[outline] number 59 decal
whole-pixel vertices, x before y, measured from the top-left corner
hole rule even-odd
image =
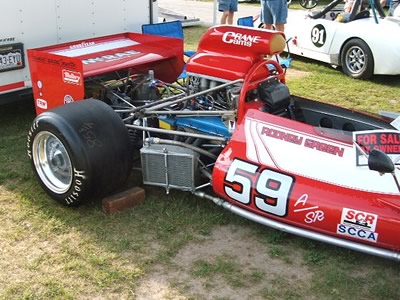
[[[253,201],[256,207],[261,211],[279,216],[285,216],[287,213],[289,195],[295,180],[291,176],[267,169],[262,170],[258,175],[258,170],[259,166],[248,162],[242,161],[238,159],[234,159],[225,177],[224,186],[224,190],[227,195],[234,200],[247,205]]]

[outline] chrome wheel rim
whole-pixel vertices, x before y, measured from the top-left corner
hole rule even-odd
[[[53,192],[57,194],[62,194],[68,191],[71,186],[72,182],[73,173],[71,161],[68,152],[62,142],[53,134],[47,131],[43,131],[36,135],[33,141],[32,148],[32,156],[35,168],[40,178],[47,188],[48,188]]]
[[[358,74],[362,73],[365,69],[367,64],[366,59],[365,53],[361,47],[357,46],[354,46],[350,47],[346,54],[346,66],[349,71],[354,74]]]

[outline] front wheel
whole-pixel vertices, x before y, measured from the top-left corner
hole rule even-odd
[[[317,6],[317,5],[319,1],[320,0],[299,0],[299,2],[300,6],[306,9],[311,9]]]
[[[28,134],[27,151],[35,175],[43,189],[55,200],[65,205],[75,206],[90,198],[103,196],[122,186],[129,175],[132,164],[132,150],[127,129],[117,114],[106,104],[98,100],[86,100],[66,105],[44,113],[36,117]]]
[[[366,79],[370,78],[373,74],[374,66],[374,62],[372,53],[369,47],[363,40],[359,39],[352,39],[345,44],[341,53],[341,62],[342,68],[344,73],[354,78],[359,79]]]

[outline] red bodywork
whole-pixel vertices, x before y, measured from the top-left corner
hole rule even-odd
[[[167,82],[173,82],[183,70],[183,41],[179,39],[133,33],[124,33],[114,35],[83,40],[46,47],[28,50],[28,55],[37,115],[47,110],[69,102],[85,99],[85,81],[115,71],[131,69],[131,74],[146,73],[150,69],[154,70],[155,77]]]
[[[213,173],[213,188],[215,193],[235,205],[259,215],[295,226],[328,235],[351,240],[400,252],[400,239],[398,235],[400,231],[400,193],[378,193],[346,187],[293,173],[290,168],[283,168],[274,159],[275,153],[269,149],[268,145],[262,145],[264,152],[270,155],[273,164],[267,165],[260,160],[248,158],[248,140],[245,133],[245,120],[261,120],[280,127],[283,132],[302,132],[314,141],[327,142],[326,138],[317,134],[312,126],[274,116],[268,116],[258,110],[249,108],[246,112],[244,117],[239,124],[229,143],[224,149],[217,161]],[[301,160],[302,151],[319,152],[314,148],[307,148],[304,143],[298,145],[299,152],[290,154]],[[341,143],[344,151],[351,151],[353,143]],[[324,162],[319,160],[320,167],[323,172],[335,172],[335,170],[324,169]],[[265,129],[268,125],[259,129],[258,134],[268,133]],[[303,165],[305,169],[314,162],[304,161]],[[332,153],[322,153],[329,159]],[[390,182],[390,175],[385,175]],[[286,141],[282,144],[294,142]]]
[[[282,52],[285,46],[285,38],[282,32],[252,30],[254,29],[226,26],[212,27],[200,40],[196,55],[189,60],[187,67],[187,72],[225,80],[234,80],[242,78],[244,79],[259,62],[264,62],[266,55],[274,55]],[[280,78],[284,81],[284,75]]]
[[[188,62],[187,71],[193,74],[228,80],[244,79],[238,106],[236,129],[231,139],[218,158],[213,172],[212,181],[214,192],[234,205],[251,212],[256,215],[317,233],[391,250],[395,252],[400,252],[400,195],[390,174],[379,177],[378,173],[363,169],[358,178],[350,174],[359,172],[352,164],[355,151],[352,140],[348,138],[328,137],[322,130],[319,134],[313,126],[300,122],[262,112],[260,108],[264,105],[261,101],[246,101],[247,93],[271,76],[268,66],[272,64],[277,71],[273,76],[284,84],[285,80],[283,69],[272,59],[266,61],[265,56],[282,52],[271,50],[271,40],[282,33],[262,31],[250,31],[246,29],[223,26],[210,29],[199,43],[198,53]],[[301,172],[283,162],[290,156],[298,157],[297,168],[303,169],[312,168],[321,170],[321,177],[316,177],[317,171],[309,175],[307,171]],[[365,179],[362,174],[375,177],[371,180],[376,185],[387,184],[391,188],[377,192],[366,184],[357,184]],[[323,176],[323,173],[336,173],[349,173],[353,178],[341,180],[340,174],[332,176]],[[293,151],[281,159],[279,153],[285,148],[293,147]],[[324,166],[327,160],[333,160],[332,169]],[[243,42],[243,35],[249,43]],[[274,148],[275,140],[280,142]],[[269,140],[260,136],[269,136]],[[345,180],[352,181],[346,185]]]

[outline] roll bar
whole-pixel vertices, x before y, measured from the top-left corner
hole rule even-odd
[[[343,0],[333,0],[326,6],[320,11],[316,12],[311,12],[308,16],[313,19],[317,19],[323,16],[324,15],[339,4],[343,2]],[[359,18],[358,15],[364,11],[362,9],[360,13],[360,7],[361,9],[364,0],[355,0],[349,16],[347,22],[349,22]],[[385,18],[385,13],[381,5],[379,0],[370,0],[368,1],[373,11],[373,14],[377,23],[378,23],[375,10],[376,10],[381,18]],[[367,14],[363,14],[363,15],[367,16]]]

